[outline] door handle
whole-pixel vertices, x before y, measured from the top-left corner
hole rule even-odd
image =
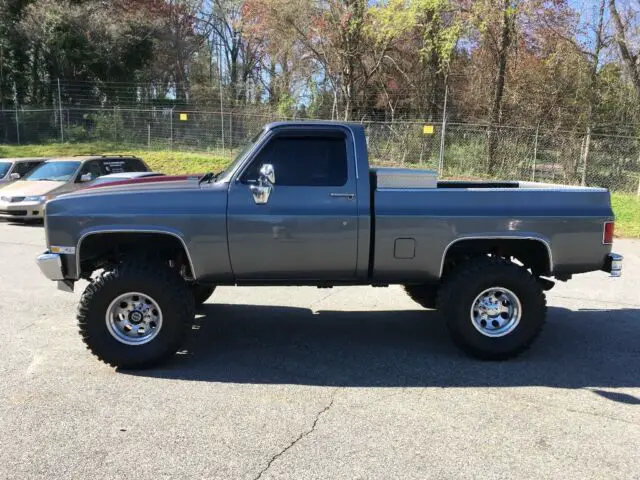
[[[351,200],[356,197],[354,193],[331,193],[330,196],[336,198],[345,198],[349,200]]]

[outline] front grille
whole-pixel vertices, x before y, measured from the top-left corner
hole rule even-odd
[[[0,210],[0,215],[19,216],[26,216],[27,214],[27,210],[10,210],[12,211],[4,210]]]
[[[0,199],[1,200],[8,203],[16,203],[24,201],[26,197],[22,196],[23,197],[16,197],[2,196]]]

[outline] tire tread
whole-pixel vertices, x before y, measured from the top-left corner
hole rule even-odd
[[[507,360],[518,356],[530,348],[542,331],[546,323],[547,306],[546,297],[535,277],[523,268],[503,258],[497,257],[480,257],[469,261],[454,270],[440,288],[437,298],[437,308],[444,317],[454,343],[466,353],[474,357],[486,360]],[[533,334],[518,347],[507,352],[498,353],[483,351],[471,346],[447,314],[450,305],[454,305],[459,301],[455,298],[465,286],[479,280],[498,269],[501,275],[508,278],[516,278],[523,283],[534,295],[538,304],[530,307],[539,311],[535,313],[539,319]]]
[[[112,270],[102,272],[87,286],[80,299],[77,310],[77,319],[79,332],[87,349],[101,361],[113,367],[130,368],[143,368],[162,361],[173,355],[182,343],[195,315],[195,307],[192,295],[182,277],[167,266],[156,263],[128,262],[117,266]],[[124,361],[111,358],[103,353],[97,348],[89,328],[91,320],[92,306],[101,293],[111,285],[127,277],[135,277],[145,281],[155,283],[162,282],[173,295],[172,301],[180,302],[180,310],[186,313],[180,319],[179,335],[175,336],[164,353],[160,357],[148,360],[136,360]]]

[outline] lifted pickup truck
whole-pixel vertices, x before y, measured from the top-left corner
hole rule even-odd
[[[551,278],[567,281],[573,274],[601,270],[620,276],[623,258],[611,252],[614,220],[608,190],[515,182],[477,182],[439,181],[433,172],[401,169],[370,168],[365,133],[359,124],[323,122],[269,123],[223,173],[205,175],[199,181],[134,183],[87,190],[60,197],[46,204],[45,225],[48,251],[36,259],[43,273],[68,291],[79,278],[91,280],[80,301],[77,317],[83,341],[98,358],[117,367],[139,367],[151,365],[176,353],[192,323],[196,306],[206,301],[218,285],[308,285],[317,286],[401,284],[419,305],[440,310],[456,344],[469,354],[484,359],[507,359],[525,350],[541,332],[547,311],[544,291],[555,285]]]

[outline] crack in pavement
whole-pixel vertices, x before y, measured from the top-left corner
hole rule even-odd
[[[310,429],[302,433],[295,439],[277,453],[271,457],[268,463],[254,478],[254,480],[259,480],[269,469],[274,462],[283,455],[300,441],[315,431],[318,422],[321,416],[323,416],[327,411],[331,409],[334,403],[337,391],[337,387],[331,395],[331,398],[328,404],[321,410],[317,413]]]

